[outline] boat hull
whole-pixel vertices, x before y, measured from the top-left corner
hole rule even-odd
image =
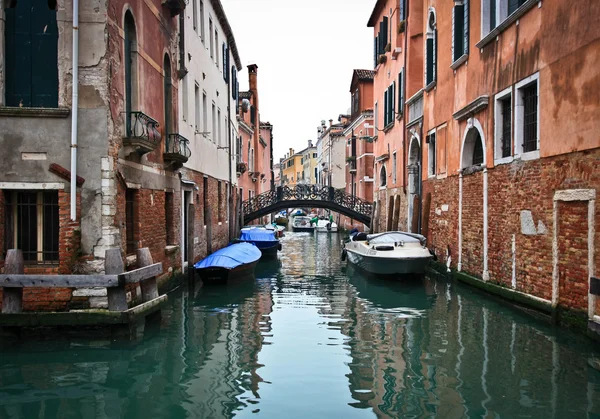
[[[314,232],[315,227],[299,227],[293,226],[292,229],[295,232]]]
[[[320,233],[337,233],[338,231],[337,227],[332,227],[329,229],[328,229],[325,227],[317,227],[315,230]]]
[[[400,275],[420,275],[424,274],[430,258],[419,258],[405,259],[372,257],[355,252],[348,249],[347,254],[348,261],[366,272],[377,275],[393,276]]]
[[[258,260],[250,263],[240,265],[235,268],[231,269],[220,267],[196,268],[196,272],[202,281],[206,283],[225,283],[228,281],[241,278],[252,277],[254,273]]]

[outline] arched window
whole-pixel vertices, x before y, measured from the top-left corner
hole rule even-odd
[[[480,131],[475,127],[473,127],[468,130],[464,140],[461,168],[466,168],[474,166],[481,166],[484,162],[484,151],[483,142]]]
[[[56,0],[50,0],[41,3],[37,0],[7,0],[5,14],[5,73],[6,105],[18,107],[42,107],[53,108],[58,107],[58,49],[57,4]]]
[[[437,30],[435,9],[429,8],[428,21],[426,37],[426,42],[425,59],[426,63],[425,68],[425,85],[428,86],[436,81],[437,57]]]
[[[380,171],[380,186],[386,186],[387,182],[387,174],[386,170],[385,165],[382,165]]]
[[[165,54],[163,67],[164,71],[164,107],[165,117],[164,121],[165,127],[165,136],[174,133],[173,120],[172,92],[172,81],[170,60],[168,54]]]
[[[136,28],[133,16],[129,10],[125,13],[124,26],[124,47],[125,81],[125,102],[126,122],[127,136],[131,136],[131,112],[137,110],[137,91],[138,87],[137,66],[137,43]]]

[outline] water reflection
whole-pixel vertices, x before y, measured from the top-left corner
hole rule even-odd
[[[399,283],[368,278],[340,261],[339,235],[285,234],[279,260],[258,266],[256,279],[240,281],[220,287],[194,287],[171,294],[158,328],[145,330],[143,340],[131,343],[117,342],[102,338],[30,340],[26,343],[0,342],[0,418],[45,417],[275,417],[438,417],[449,418],[476,417],[594,417],[600,414],[600,374],[589,362],[600,357],[597,346],[582,338],[534,319],[528,315],[453,284],[425,279]]]

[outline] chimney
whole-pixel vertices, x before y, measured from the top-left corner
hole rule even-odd
[[[329,122],[329,127],[331,127],[333,122],[333,119],[330,119]]]
[[[311,148],[313,147],[312,142],[312,140],[308,140],[308,147]]]
[[[294,153],[293,154],[293,149],[291,148],[289,148],[289,156],[291,157]]]

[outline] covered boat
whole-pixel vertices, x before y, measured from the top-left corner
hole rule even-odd
[[[276,237],[277,232],[276,229],[269,225],[269,228],[265,226],[249,227],[242,228],[239,240],[239,242],[245,242],[253,244],[261,251],[263,259],[270,258],[277,258],[277,250],[281,250],[281,244]]]
[[[426,238],[421,235],[397,231],[375,234],[355,233],[345,242],[342,252],[342,259],[347,258],[353,264],[371,274],[395,276],[415,274],[422,275],[432,255],[426,245]]]
[[[314,231],[314,227],[311,221],[311,218],[307,216],[295,216],[293,219],[292,228],[294,232],[312,232]]]
[[[225,282],[230,279],[249,276],[254,274],[255,267],[261,256],[261,251],[254,245],[250,243],[237,243],[228,246],[217,251],[208,256],[194,265],[195,270],[204,282]]]
[[[316,227],[316,232],[334,233],[338,231],[338,227],[337,225],[333,220],[321,219],[322,220],[318,220]]]

